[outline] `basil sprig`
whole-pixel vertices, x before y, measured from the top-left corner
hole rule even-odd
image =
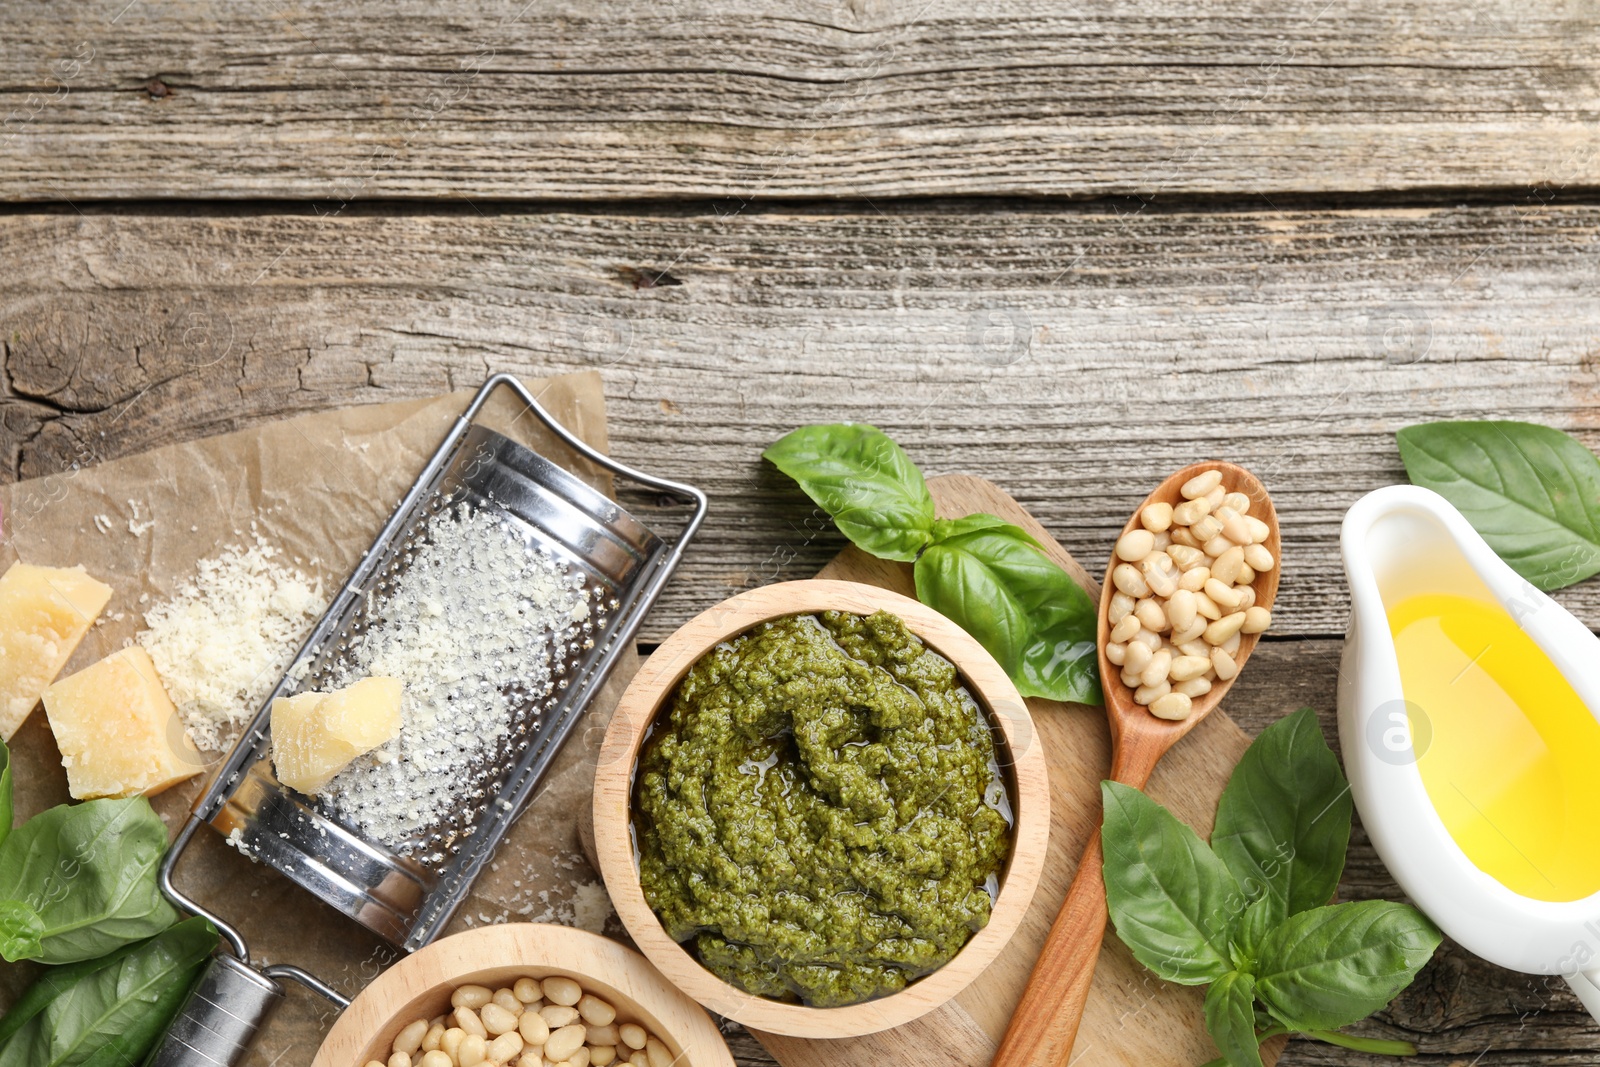
[[[1375,1053],[1409,1055],[1417,1051],[1409,1043],[1368,1039],[1335,1032],[1381,1009],[1412,981],[1440,943],[1441,934],[1427,918],[1408,905],[1377,900],[1328,905],[1344,865],[1352,814],[1347,785],[1310,709],[1302,709],[1265,730],[1243,755],[1220,800],[1211,845],[1137,789],[1113,782],[1102,782],[1104,871],[1109,911],[1118,935],[1140,962],[1166,980],[1187,985],[1208,985],[1204,1020],[1223,1057],[1206,1067],[1261,1067],[1260,1041],[1285,1032]]]
[[[167,845],[166,828],[143,796],[122,800],[98,800],[52,808],[30,819],[0,843],[0,955],[12,962],[31,959],[50,964],[70,963],[101,956],[128,943],[146,938],[169,928],[179,917],[158,891],[157,870]]]
[[[937,519],[923,475],[901,448],[882,431],[862,423],[803,426],[782,438],[762,453],[833,517],[841,532],[864,551],[881,558],[911,563],[918,598],[959,624],[993,655],[1024,695],[1095,705],[1102,700],[1096,656],[1096,607],[1086,594],[1025,531],[992,515],[976,514],[952,520]]]
[[[1545,592],[1570,585],[1600,572],[1600,460],[1573,437],[1549,427],[1514,421],[1455,421],[1416,425],[1396,434],[1401,456],[1412,483],[1437,491],[1456,507],[1511,568]]]

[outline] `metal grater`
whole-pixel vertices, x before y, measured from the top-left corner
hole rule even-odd
[[[284,991],[275,979],[293,978],[343,1006],[344,998],[316,978],[290,965],[254,970],[243,938],[228,923],[176,890],[171,873],[199,826],[206,822],[247,854],[272,866],[322,900],[408,952],[428,944],[444,928],[632,637],[702,522],[708,502],[701,490],[637,472],[593,450],[550,417],[517,378],[502,374],[489,378],[455,424],[300,650],[298,656],[197,803],[161,869],[163,890],[176,905],[215,923],[237,958],[218,955],[149,1063],[166,1067],[234,1064]],[[442,522],[451,522],[461,504],[494,515],[507,541],[548,556],[589,596],[590,614],[560,646],[547,687],[502,689],[513,724],[491,759],[480,764],[462,803],[393,848],[367,840],[324,803],[278,784],[271,764],[270,708],[273,698],[328,687],[376,618],[369,618]],[[497,387],[513,389],[533,414],[574,451],[614,474],[692,504],[692,516],[670,544],[565,469],[473,420]]]

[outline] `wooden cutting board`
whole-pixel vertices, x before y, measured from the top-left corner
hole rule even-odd
[[[1045,746],[1050,773],[1052,818],[1050,843],[1040,886],[1020,930],[993,965],[951,1003],[909,1025],[862,1038],[830,1040],[756,1034],[783,1067],[835,1067],[842,1063],[871,1063],[897,1067],[987,1067],[1100,815],[1098,784],[1110,766],[1110,738],[1103,708],[1029,699],[1033,722]],[[1113,934],[1106,936],[1072,1060],[1072,1067],[1197,1067],[1218,1055],[1202,1022],[1202,990],[1164,983],[1138,964]],[[1164,759],[1149,783],[1148,793],[1203,835],[1209,835],[1216,804],[1232,768],[1249,743],[1247,737],[1220,709],[1208,717]],[[929,481],[939,517],[952,518],[985,511],[1025,528],[1098,602],[1100,585],[1009,494],[981,478],[949,474]],[[910,565],[878,560],[850,547],[820,572],[818,576],[869,583],[914,596]],[[1272,1067],[1282,1043],[1274,1040],[1262,1052],[1267,1066]]]

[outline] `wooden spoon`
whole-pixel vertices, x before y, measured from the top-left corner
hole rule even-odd
[[[1087,997],[1108,920],[1099,829],[1092,836],[991,1067],[1062,1067],[1068,1063]],[[1235,680],[1215,683],[1208,693],[1194,701],[1190,717],[1180,721],[1162,720],[1134,702],[1132,690],[1122,683],[1119,669],[1105,658],[1110,629],[1106,615],[1115,590],[1108,574],[1117,561],[1113,555],[1102,587],[1098,633],[1099,661],[1112,742],[1110,779],[1142,789],[1161,757],[1218,705]],[[1242,493],[1251,499],[1249,514],[1265,522],[1270,532],[1265,544],[1279,565],[1255,577],[1256,605],[1270,609],[1275,599],[1281,567],[1281,543],[1277,517],[1270,498],[1260,481],[1242,467],[1222,462],[1205,462],[1189,466],[1168,477],[1138,508],[1122,532],[1139,528],[1139,515],[1150,503],[1182,503],[1181,487],[1194,476],[1210,469],[1220,470],[1225,491]],[[1242,635],[1235,661],[1242,668],[1255,647],[1259,634]]]

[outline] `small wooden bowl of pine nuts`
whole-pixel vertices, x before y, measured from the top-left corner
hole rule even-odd
[[[574,1067],[735,1067],[719,1031],[705,1011],[671,985],[641,955],[609,939],[580,930],[548,924],[513,923],[485,927],[447,937],[398,962],[360,993],[337,1021],[312,1061],[312,1067]]]

